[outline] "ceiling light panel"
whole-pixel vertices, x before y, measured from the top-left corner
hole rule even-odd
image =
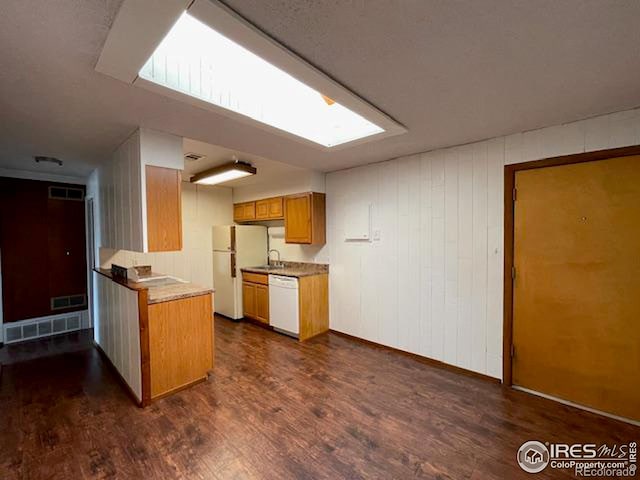
[[[138,74],[142,79],[201,100],[327,147],[336,146],[384,132],[383,128],[327,97],[229,39],[185,12],[176,23],[145,64]]]

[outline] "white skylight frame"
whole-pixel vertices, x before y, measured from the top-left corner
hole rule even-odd
[[[209,98],[185,82],[191,72],[187,72],[184,65],[182,79],[179,74],[168,82],[154,76],[153,54],[144,65],[134,83],[167,96],[179,99],[289,138],[323,149],[334,150],[406,132],[404,127],[265,35],[225,6],[214,0],[196,0],[186,14],[190,20],[181,26],[194,27],[196,21],[205,29],[211,28],[233,48],[233,46],[246,50],[266,64],[279,69],[281,74],[289,78],[293,85],[300,84],[307,90],[305,98],[315,98],[318,106],[326,112],[341,112],[342,128],[346,118],[359,128],[351,135],[343,133],[348,129],[340,128],[339,135],[330,137],[321,133],[313,135],[295,129],[305,123],[299,116],[287,126],[277,122],[265,122],[264,112],[256,111],[256,105],[269,103],[263,91],[248,84],[243,91],[250,97],[252,91],[258,92],[259,100],[253,106],[230,109],[230,105],[219,98]],[[326,104],[319,92],[337,102],[330,106]],[[179,68],[174,67],[173,72],[180,72]],[[162,42],[158,49],[164,48]]]

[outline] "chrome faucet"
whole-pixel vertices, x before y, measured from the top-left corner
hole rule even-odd
[[[270,264],[270,258],[271,252],[276,252],[278,257],[276,262],[274,262],[274,266],[278,267],[282,266],[281,257],[280,258],[280,253],[279,251],[275,249],[272,249],[268,251],[268,261]]]

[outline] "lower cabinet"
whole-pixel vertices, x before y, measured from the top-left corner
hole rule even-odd
[[[269,324],[269,290],[268,286],[262,285],[256,285],[256,319],[265,323]]]
[[[197,296],[148,305],[148,340],[150,400],[162,397],[206,378],[208,372],[213,366],[213,327],[211,294]]]
[[[243,296],[243,314],[245,317],[254,318],[256,317],[257,308],[256,299],[256,285],[252,283],[247,282],[243,282],[243,286],[242,290]]]
[[[257,274],[243,274],[243,316],[256,320],[269,325],[269,297],[268,276]]]

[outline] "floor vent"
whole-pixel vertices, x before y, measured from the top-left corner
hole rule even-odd
[[[65,200],[84,201],[84,190],[81,188],[68,187],[58,186],[49,186],[49,198],[57,200]]]
[[[57,315],[41,318],[8,323],[4,325],[4,339],[7,344],[39,338],[78,330],[88,327],[88,325],[83,325],[83,317],[87,315],[88,311],[80,311],[67,314]]]
[[[51,298],[51,310],[57,310],[77,307],[86,306],[86,294],[78,294],[76,295],[65,296],[55,297]]]

